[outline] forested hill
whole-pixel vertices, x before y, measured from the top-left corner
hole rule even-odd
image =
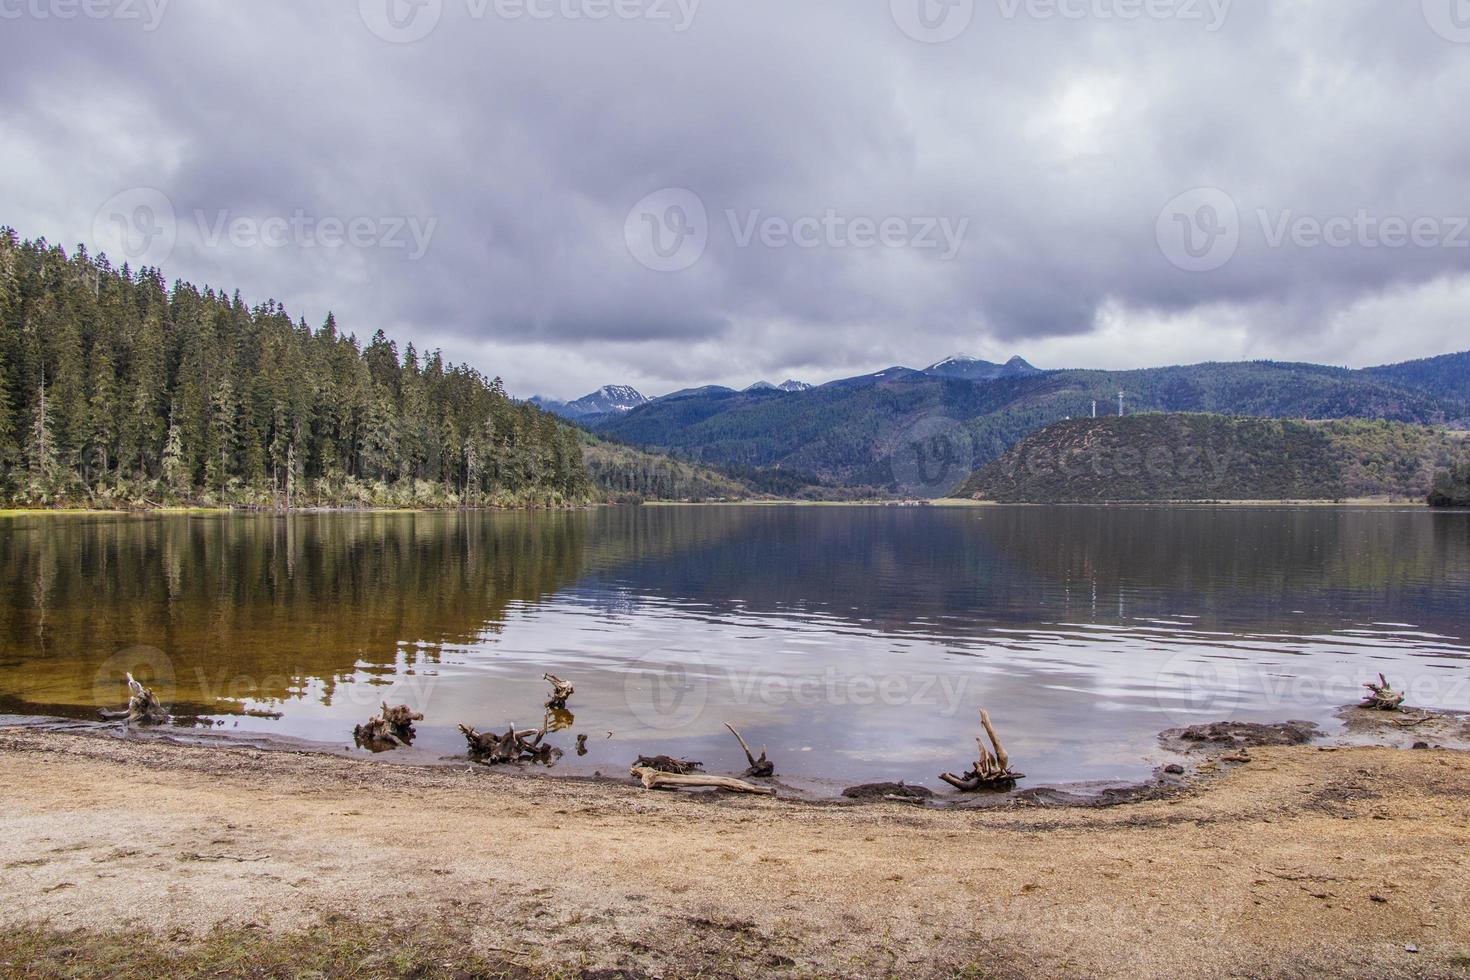
[[[1470,452],[1464,434],[1420,426],[1359,420],[1309,422],[1216,416],[1156,414],[1121,418],[1078,419],[1057,423],[1029,436],[1004,456],[979,470],[955,496],[1002,502],[1032,503],[1238,500],[1337,500],[1372,496],[1425,501],[1439,474]]]
[[[123,504],[197,502],[273,506],[340,504],[416,506],[554,503],[584,498],[590,490],[578,432],[537,408],[510,400],[498,380],[409,347],[401,351],[379,331],[365,348],[330,317],[315,331],[273,301],[250,308],[241,298],[179,282],[169,288],[158,269],[118,269],[79,250],[71,255],[43,241],[21,242],[11,229],[0,229],[0,497],[19,503]]]
[[[1118,391],[1125,391],[1128,412],[1194,412],[1300,419],[1358,418],[1463,427],[1470,418],[1470,405],[1456,396],[1453,365],[1470,357],[1461,355],[1428,365],[1431,370],[1350,370],[1316,365],[1267,362],[1219,363],[1128,371],[1064,370],[975,382],[898,369],[801,392],[718,392],[655,401],[620,416],[607,416],[592,423],[597,430],[624,442],[675,452],[706,464],[794,468],[839,483],[871,485],[927,497],[941,495],[1036,430],[1070,417],[1090,417],[1095,401],[1101,413],[1116,413]]]

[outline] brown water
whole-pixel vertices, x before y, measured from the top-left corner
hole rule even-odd
[[[936,774],[971,761],[978,706],[990,709],[1029,783],[1138,778],[1157,762],[1156,734],[1165,727],[1221,718],[1330,720],[1367,678],[1383,670],[1421,706],[1470,708],[1470,514],[1387,509],[1195,508],[924,509],[704,507],[600,510],[580,513],[243,516],[49,516],[0,519],[0,710],[82,716],[122,702],[125,669],[150,679],[166,701],[219,730],[306,738],[343,747],[380,701],[407,702],[427,714],[409,759],[439,759],[463,752],[457,724],[493,727],[539,723],[547,669],[576,684],[573,725],[551,739],[568,750],[557,771],[620,773],[636,754],[666,752],[703,760],[711,771],[739,771],[744,763],[725,721],[769,748],[781,774],[822,788],[897,777],[937,787]],[[575,733],[590,735],[586,758],[571,752]]]

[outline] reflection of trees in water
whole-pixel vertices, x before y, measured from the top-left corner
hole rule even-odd
[[[171,517],[140,519],[24,519],[0,530],[0,577],[8,584],[0,601],[0,628],[6,636],[0,690],[34,700],[70,701],[90,694],[96,667],[119,649],[137,645],[160,648],[173,660],[180,699],[214,696],[283,697],[309,676],[331,682],[361,665],[432,664],[442,644],[470,642],[499,626],[510,603],[540,601],[580,575],[589,514],[462,514],[305,515],[293,517]]]
[[[603,608],[635,612],[640,596],[667,599],[711,615],[815,613],[868,630],[962,638],[1001,627],[1063,622],[1115,622],[1150,616],[1199,615],[1201,627],[1291,634],[1334,630],[1376,617],[1466,637],[1470,581],[1470,520],[1459,514],[1349,510],[1028,508],[940,510],[829,508],[649,508],[572,513],[313,515],[290,517],[22,518],[0,526],[0,692],[37,702],[92,703],[94,673],[117,651],[136,646],[158,648],[174,662],[176,699],[283,698],[320,679],[329,698],[338,678],[360,673],[385,677],[435,665],[445,644],[471,643],[500,628],[510,604],[541,602],[575,584]]]
[[[1470,521],[1420,511],[1240,508],[995,508],[950,510],[746,508],[653,511],[640,516],[655,525],[642,531],[651,539],[675,543],[655,560],[612,568],[610,579],[635,590],[707,605],[713,611],[778,612],[800,606],[877,629],[967,634],[994,626],[1080,620],[1110,622],[1183,613],[1228,620],[1234,628],[1298,633],[1348,625],[1355,601],[1376,615],[1422,623],[1443,622],[1451,634],[1465,631],[1465,593],[1470,584]],[[917,621],[944,619],[942,626]]]

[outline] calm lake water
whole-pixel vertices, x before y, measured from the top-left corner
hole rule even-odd
[[[384,701],[409,703],[428,715],[405,762],[462,754],[461,722],[487,728],[540,723],[548,669],[576,684],[571,726],[550,738],[568,751],[556,771],[621,775],[636,754],[665,752],[703,760],[710,772],[738,772],[745,764],[726,722],[769,749],[781,775],[820,793],[861,781],[901,778],[939,788],[937,773],[969,767],[980,706],[990,709],[1027,784],[1140,778],[1159,761],[1156,733],[1171,726],[1222,719],[1331,721],[1371,675],[1383,670],[1420,705],[1470,710],[1470,514],[1384,508],[651,508],[546,514],[335,514],[290,516],[25,517],[0,520],[0,711],[84,716],[126,700],[120,676],[128,669],[154,682],[163,698],[217,730],[287,736],[350,747],[352,727]],[[571,750],[577,733],[590,735],[585,758]]]

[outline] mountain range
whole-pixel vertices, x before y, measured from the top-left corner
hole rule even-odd
[[[1470,429],[1470,354],[1465,353],[1359,370],[1311,364],[1258,361],[1128,370],[1039,370],[1018,357],[1002,365],[956,355],[922,370],[898,367],[790,393],[757,386],[741,392],[718,386],[689,389],[643,403],[631,410],[584,416],[578,421],[603,437],[710,465],[748,469],[778,469],[823,483],[878,488],[914,496],[942,496],[1030,434],[1060,420],[1116,413],[1120,390],[1128,413],[1211,413],[1230,416],[1301,419],[1361,418]]]

